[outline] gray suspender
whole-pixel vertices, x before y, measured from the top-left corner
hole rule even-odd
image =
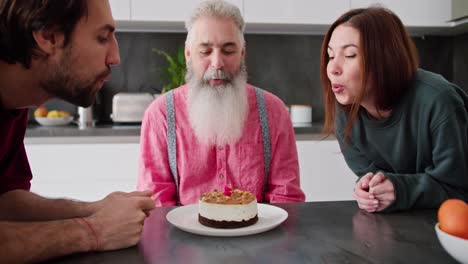
[[[167,125],[167,133],[168,155],[169,163],[170,167],[173,177],[175,185],[175,196],[177,204],[179,204],[179,187],[177,169],[176,141],[175,121],[175,117],[174,96],[172,90],[166,93],[166,103]]]
[[[167,129],[168,156],[171,172],[173,176],[176,189],[176,200],[179,204],[179,186],[177,170],[176,142],[175,119],[174,97],[173,90],[166,93],[166,102],[167,124],[168,128]],[[270,135],[268,118],[264,95],[262,90],[256,87],[255,88],[255,92],[262,133],[264,156],[264,183],[262,187],[262,201],[265,202],[265,195],[267,187],[269,171],[270,171],[271,154]]]
[[[268,181],[268,177],[270,168],[271,154],[270,135],[268,118],[266,105],[265,102],[264,95],[261,89],[255,87],[255,91],[257,102],[257,106],[259,114],[260,122],[262,133],[263,144],[264,156],[264,183],[262,187],[262,202],[265,202],[265,195]]]

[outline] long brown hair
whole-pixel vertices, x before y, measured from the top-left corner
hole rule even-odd
[[[327,50],[330,39],[335,28],[342,24],[349,25],[360,32],[360,54],[362,54],[362,88],[357,95],[353,104],[346,106],[339,105],[347,115],[347,122],[345,130],[345,138],[349,140],[352,128],[359,115],[360,105],[368,89],[372,89],[375,99],[374,103],[378,112],[391,109],[400,99],[404,93],[410,86],[415,77],[419,62],[415,46],[400,19],[390,10],[380,7],[370,7],[370,8],[350,10],[337,19],[328,30],[323,41],[321,51],[321,77],[325,109],[325,119],[323,133],[327,136],[335,132],[334,121],[335,123],[337,101],[331,88],[331,84],[327,74],[327,66],[329,59]]]
[[[70,36],[79,20],[88,14],[87,5],[87,0],[0,0],[0,60],[4,61],[10,64],[21,63],[26,69],[30,67],[32,58],[44,56],[38,52],[36,42],[33,36],[33,32],[44,30],[49,30],[55,32],[60,32],[64,34],[64,47],[70,42]]]

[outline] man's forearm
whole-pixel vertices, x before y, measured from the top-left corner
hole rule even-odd
[[[53,199],[45,198],[30,192],[22,190],[14,190],[0,195],[0,220],[38,221],[64,219],[68,218],[88,216],[94,212],[96,204],[92,203],[62,199]]]
[[[25,263],[36,262],[73,253],[88,251],[92,248],[95,241],[92,240],[93,236],[89,234],[89,230],[81,224],[75,219],[40,222],[0,222],[0,259],[5,263]]]

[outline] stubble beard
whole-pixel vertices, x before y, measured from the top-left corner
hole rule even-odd
[[[47,71],[45,74],[49,76],[40,83],[41,88],[46,91],[50,95],[62,99],[78,106],[87,107],[91,106],[94,102],[96,93],[97,93],[100,87],[96,87],[101,80],[110,74],[110,67],[108,66],[107,70],[103,71],[94,78],[85,80],[78,76],[79,69],[76,69],[75,60],[71,51],[71,45],[66,48],[62,57],[59,62],[52,61],[47,64]]]

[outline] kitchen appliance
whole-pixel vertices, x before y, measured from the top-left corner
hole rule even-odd
[[[153,96],[152,94],[146,93],[118,93],[113,96],[112,102],[112,110],[111,119],[116,123],[141,123],[144,113],[147,108],[157,95]]]
[[[93,117],[93,110],[92,106],[86,108],[84,107],[78,107],[78,116],[77,123],[80,130],[81,130],[94,127],[95,123],[95,121]]]
[[[312,107],[309,105],[291,105],[290,110],[290,115],[292,122],[294,126],[310,126],[312,121]]]

